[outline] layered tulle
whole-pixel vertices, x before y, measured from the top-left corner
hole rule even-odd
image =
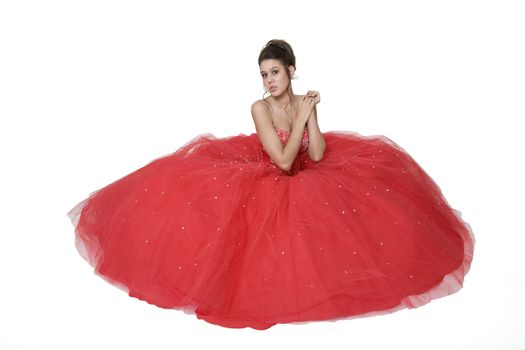
[[[365,137],[353,132],[328,132],[323,134],[327,145],[324,159],[314,163],[303,148],[289,173],[282,171],[271,162],[261,145],[256,134],[217,138],[209,134],[198,136],[174,153],[158,159],[90,195],[68,213],[75,227],[77,249],[99,275],[135,297],[164,308],[181,309],[209,322],[228,327],[248,327],[266,329],[276,324],[338,319],[393,311],[405,307],[416,307],[459,290],[472,261],[474,240],[470,227],[446,201],[437,185],[403,149],[384,136]]]

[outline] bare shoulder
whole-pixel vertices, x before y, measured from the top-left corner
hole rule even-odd
[[[252,115],[254,112],[259,113],[269,112],[270,110],[269,106],[267,102],[261,99],[254,102],[251,107]]]
[[[269,105],[266,101],[262,100],[257,100],[252,104],[251,109],[252,116],[254,120],[258,120],[265,119],[271,120],[271,110]]]
[[[266,101],[262,100],[257,100],[252,104],[251,108],[251,112],[255,127],[258,133],[264,132],[266,131],[273,130],[273,121],[271,115],[271,109],[269,105]]]

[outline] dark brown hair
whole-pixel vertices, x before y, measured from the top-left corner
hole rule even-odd
[[[258,60],[259,66],[263,60],[270,59],[274,59],[278,60],[287,68],[290,66],[296,68],[295,63],[295,56],[291,46],[287,42],[283,40],[277,39],[273,39],[268,42],[261,51]],[[289,71],[290,70],[286,69],[287,74],[291,79]]]

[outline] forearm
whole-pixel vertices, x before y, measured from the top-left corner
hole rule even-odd
[[[313,161],[318,161],[322,159],[324,152],[326,148],[326,144],[323,136],[319,128],[317,121],[317,116],[315,110],[307,123],[309,138],[309,143],[308,150],[310,157]]]
[[[278,166],[282,169],[286,171],[290,170],[292,164],[297,156],[297,155],[302,143],[305,127],[304,123],[297,122],[293,126],[290,136],[286,144],[283,149],[280,159],[276,162]]]

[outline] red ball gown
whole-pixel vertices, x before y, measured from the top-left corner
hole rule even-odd
[[[276,166],[264,150],[256,133],[217,138],[210,134],[199,135],[173,153],[157,159],[97,191],[76,205],[68,214],[75,228],[76,248],[102,278],[137,298],[162,308],[178,309],[211,323],[232,328],[250,327],[262,330],[280,323],[298,323],[326,320],[337,320],[365,315],[389,313],[404,307],[414,308],[459,290],[470,267],[473,256],[474,238],[470,225],[461,219],[461,213],[450,207],[437,185],[406,151],[385,136],[364,136],[351,132],[324,132],[326,150],[322,161],[314,162],[308,156],[308,133],[305,129],[302,145],[290,171],[286,172]],[[291,132],[275,128],[283,144],[287,142]]]

